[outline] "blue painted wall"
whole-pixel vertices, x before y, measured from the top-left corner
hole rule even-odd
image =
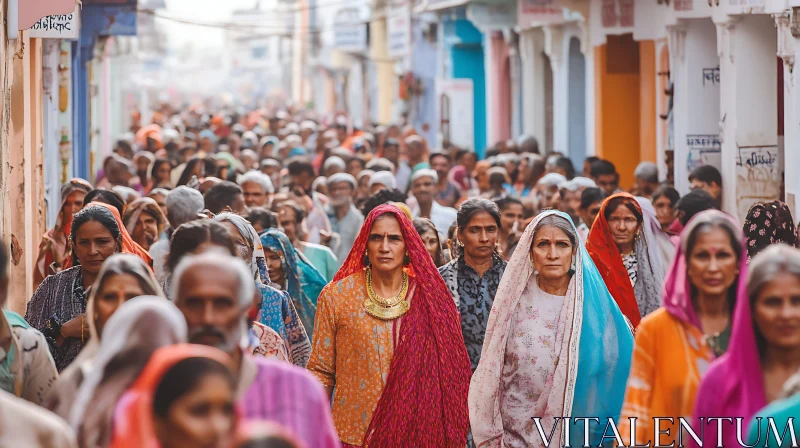
[[[73,127],[73,158],[72,162],[73,176],[90,180],[90,153],[91,149],[89,97],[89,62],[94,56],[94,46],[98,37],[121,35],[130,36],[136,36],[136,0],[128,0],[127,4],[117,5],[107,5],[99,4],[83,5],[81,12],[81,29],[79,40],[72,43],[72,83],[73,107],[72,111]]]
[[[436,42],[431,42],[422,35],[426,25],[423,20],[415,18],[412,23],[412,40],[413,44],[412,55],[412,70],[416,78],[421,79],[423,92],[421,96],[414,101],[412,114],[413,119],[411,124],[428,142],[432,149],[437,143],[437,137],[439,129],[439,120],[437,112],[437,100],[436,83],[438,60],[438,46]],[[423,129],[426,124],[429,130]]]
[[[474,150],[480,160],[484,157],[486,146],[487,115],[486,110],[486,80],[484,64],[483,34],[468,20],[462,16],[455,19],[450,19],[445,16],[442,23],[445,49],[444,53],[450,58],[449,65],[451,71],[448,75],[453,78],[470,78],[473,82],[473,96]]]

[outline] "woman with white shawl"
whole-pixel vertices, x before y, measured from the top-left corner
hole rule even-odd
[[[566,213],[549,210],[538,215],[525,231],[501,281],[489,319],[481,359],[470,385],[469,410],[473,438],[477,447],[506,447],[553,446],[582,446],[584,442],[584,425],[582,421],[571,421],[568,435],[564,430],[565,422],[555,417],[598,417],[602,423],[590,422],[588,438],[593,447],[599,444],[608,418],[617,419],[622,405],[633,346],[631,329],[607,289],[596,267],[577,237],[577,230]],[[542,431],[548,440],[541,439]]]
[[[77,435],[80,446],[84,448],[96,448],[109,446],[112,433],[111,428],[115,406],[120,397],[137,378],[154,351],[161,347],[186,342],[188,337],[185,319],[177,307],[162,297],[150,296],[140,296],[123,303],[107,322],[108,331],[104,332],[91,362],[82,372],[83,379],[72,400],[64,403],[59,414],[66,419]]]

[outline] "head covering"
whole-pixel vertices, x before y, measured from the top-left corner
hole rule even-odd
[[[649,248],[648,253],[653,258],[652,263],[655,269],[659,274],[661,278],[665,277],[667,268],[671,263],[676,251],[675,246],[668,236],[664,233],[651,200],[646,198],[638,196],[635,198],[642,210],[644,222],[642,230],[648,242],[654,243],[655,247]]]
[[[36,264],[34,287],[38,286],[49,273],[49,265],[54,262],[60,267],[69,257],[67,252],[68,240],[71,227],[72,215],[67,216],[63,216],[63,210],[68,197],[74,192],[78,191],[88,194],[93,188],[89,182],[80,178],[74,178],[62,185],[61,192],[61,205],[56,220],[54,228],[49,230],[44,234],[39,249],[39,253]]]
[[[412,174],[411,179],[412,184],[418,179],[424,177],[428,177],[432,178],[434,183],[438,183],[438,175],[436,171],[432,169],[428,168],[423,168],[418,170],[417,170]]]
[[[236,170],[244,170],[244,166],[239,159],[238,159],[231,154],[227,152],[217,152],[214,156],[217,160],[221,160],[227,162],[229,166],[229,169]]]
[[[125,210],[124,220],[127,232],[133,234],[137,223],[142,213],[148,212],[156,219],[158,228],[159,235],[163,229],[166,220],[161,209],[154,199],[149,197],[145,197],[136,200],[129,204]]]
[[[791,212],[785,203],[778,201],[774,201],[766,203],[762,202],[754,205],[750,208],[744,223],[744,232],[747,244],[747,263],[758,253],[772,244],[783,243],[793,247],[798,247],[798,238]]]
[[[87,206],[100,206],[105,208],[111,212],[120,230],[122,242],[121,252],[135,255],[142,259],[148,267],[152,270],[152,259],[148,252],[131,238],[124,224],[116,207],[100,202],[91,202]],[[64,269],[72,267],[72,257],[68,257],[64,263]]]
[[[465,167],[461,165],[455,165],[450,171],[448,175],[449,181],[458,188],[461,193],[468,191],[470,187],[469,184],[469,176]]]
[[[760,355],[753,323],[750,300],[746,290],[747,266],[744,243],[741,233],[736,231],[735,235],[740,239],[742,256],[739,262],[739,279],[736,291],[736,302],[732,319],[732,330],[727,352],[713,362],[699,385],[693,419],[697,426],[698,417],[743,417],[745,428],[753,415],[767,404],[764,387]],[[702,217],[723,213],[716,211],[706,211],[696,216],[687,226],[682,235],[682,251],[686,250],[686,238],[694,227],[703,222]],[[721,446],[733,446],[737,439],[735,425],[723,425]],[[717,446],[717,427],[713,424],[707,424],[703,440],[703,446]],[[697,318],[692,308],[688,307],[695,322]],[[736,228],[735,219],[728,217]]]
[[[723,218],[728,228],[737,239],[736,244],[741,245],[743,254],[745,253],[743,236],[734,218],[718,210],[709,210],[696,214],[689,222],[680,237],[680,243],[665,280],[663,305],[667,312],[677,319],[701,329],[700,323],[694,309],[691,294],[691,289],[687,273],[688,268],[687,255],[687,246],[689,238],[696,228],[717,218]],[[746,297],[746,268],[747,264],[746,257],[742,256],[739,262],[739,274],[737,287],[737,302]]]
[[[248,244],[252,249],[252,254],[251,259],[248,265],[257,284],[269,284],[270,282],[266,267],[265,257],[262,244],[257,232],[246,219],[233,213],[226,212],[218,214],[213,218],[220,222],[230,222],[235,226]]]
[[[158,447],[160,444],[155,433],[153,403],[155,392],[164,376],[171,368],[181,361],[191,358],[209,358],[230,367],[230,359],[224,352],[212,347],[190,344],[179,344],[158,349],[152,356],[144,369],[133,384],[124,394],[117,405],[113,423],[113,436],[110,448],[129,448]]]
[[[139,257],[131,254],[114,254],[105,261],[93,284],[87,300],[86,315],[91,317],[86,322],[89,332],[89,340],[73,364],[79,364],[84,361],[89,361],[96,355],[101,338],[96,325],[95,310],[98,291],[108,275],[115,275],[125,263],[133,269],[126,269],[124,274],[138,277],[141,283],[145,284],[152,293],[162,299],[166,298],[152,271]],[[120,330],[115,328],[114,333]]]
[[[216,135],[213,131],[209,129],[205,129],[198,134],[198,138],[201,139],[207,139],[214,143],[216,143],[217,139]]]
[[[606,208],[612,199],[623,198],[629,201],[639,213],[643,215],[641,208],[633,196],[627,193],[618,193],[607,198],[603,203],[587,239],[586,247],[612,295],[622,311],[635,328],[643,316],[653,311],[661,306],[661,288],[664,276],[664,268],[656,251],[660,250],[655,242],[650,241],[647,232],[643,232],[633,245],[636,253],[638,279],[634,288],[623,262],[619,250],[614,242],[605,214]]]
[[[141,296],[123,303],[107,322],[107,326],[110,330],[104,334],[95,358],[90,367],[84,371],[85,377],[77,393],[69,415],[69,422],[79,435],[83,446],[104,446],[102,439],[110,436],[114,408],[127,387],[131,385],[152,353],[158,348],[186,342],[187,338],[187,326],[182,313],[171,303],[162,297],[148,296]],[[115,381],[107,383],[107,368],[112,362],[116,364]],[[120,381],[122,376],[127,376],[124,381]],[[126,365],[117,365],[122,361]]]
[[[604,281],[588,253],[580,244],[576,244],[575,267],[564,305],[569,319],[558,328],[563,334],[561,347],[555,347],[560,356],[556,358],[551,388],[543,416],[547,416],[542,423],[543,428],[553,428],[553,417],[597,417],[602,420],[619,417],[633,349],[633,339],[630,328],[605,286]],[[470,385],[469,398],[470,421],[476,446],[501,447],[504,432],[499,400],[507,342],[521,298],[533,288],[538,291],[533,265],[529,255],[535,231],[545,217],[558,216],[570,223],[573,234],[577,235],[577,230],[568,215],[560,211],[548,210],[539,214],[527,227],[507,266],[500,283],[488,322],[481,359]],[[583,424],[573,424],[570,429],[571,446],[583,446]],[[592,446],[599,445],[605,425],[596,425],[588,437]],[[554,435],[555,445],[561,446],[563,425],[558,421]]]
[[[393,205],[384,204],[375,208],[367,217],[348,257],[334,278],[332,285],[365,269],[364,256],[370,232],[376,219],[385,214],[392,214],[400,224],[410,261],[409,268],[414,290],[411,308],[403,317],[399,338],[385,386],[362,445],[381,448],[404,446],[408,444],[408,435],[412,435],[417,446],[442,447],[465,446],[468,427],[467,394],[471,368],[461,332],[459,314],[442,278],[408,217]]]
[[[87,194],[94,188],[89,182],[81,178],[72,178],[61,186],[61,205],[55,226],[56,232],[61,231],[68,235],[70,231],[72,216],[69,216],[66,222],[63,221],[61,212],[69,196],[74,192],[79,191]]]
[[[357,188],[357,183],[355,178],[351,174],[345,173],[337,173],[327,178],[326,182],[329,187],[335,183],[344,182],[348,182],[353,188],[353,189]]]
[[[542,178],[538,180],[537,185],[550,186],[559,186],[566,182],[567,182],[567,178],[559,173],[546,173]]]
[[[309,261],[302,252],[296,250],[284,233],[275,229],[270,229],[259,238],[265,249],[275,252],[280,255],[285,282],[282,289],[288,292],[296,307],[311,340],[313,332],[318,296],[327,283],[322,275]]]
[[[396,179],[393,173],[386,171],[380,171],[373,174],[370,178],[368,185],[370,188],[374,185],[378,184],[383,185],[388,189],[393,189],[397,188]]]

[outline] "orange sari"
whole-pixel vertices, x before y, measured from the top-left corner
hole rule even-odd
[[[92,202],[86,206],[100,206],[104,207],[110,211],[114,217],[120,230],[122,242],[121,247],[121,252],[135,255],[141,258],[145,263],[152,270],[153,263],[152,258],[149,253],[131,238],[122,220],[118,210],[114,206],[99,202]],[[65,270],[73,266],[73,261],[71,256],[68,256],[65,261],[63,269]]]

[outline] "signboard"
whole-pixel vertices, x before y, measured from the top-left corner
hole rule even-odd
[[[437,84],[437,94],[439,106],[440,130],[444,139],[461,148],[474,149],[474,100],[473,81],[469,79],[438,79]]]
[[[402,58],[409,54],[411,45],[411,10],[409,0],[391,0],[387,10],[387,28],[388,54],[390,58],[397,59]]]
[[[711,165],[719,170],[721,167],[721,143],[719,135],[703,135],[695,134],[693,135],[687,135],[687,145],[688,149],[687,164],[687,172],[691,173],[696,168],[703,165]]]
[[[757,147],[739,147],[736,162],[737,183],[736,188],[736,206],[739,217],[744,218],[752,205],[758,202],[765,202],[777,200],[780,194],[781,178],[781,172],[779,165],[778,146],[759,146]]]
[[[75,9],[72,13],[64,15],[49,15],[42,18],[29,28],[29,36],[32,38],[47,38],[70,39],[74,40],[79,38],[80,28],[80,9],[77,5]]]
[[[368,34],[367,29],[368,25],[362,19],[359,9],[352,7],[338,9],[334,22],[334,47],[340,50],[348,52],[361,52],[366,51],[368,44]]]
[[[557,23],[562,21],[564,17],[563,9],[557,4],[556,0],[518,0],[518,20],[520,26],[538,25],[542,24]]]
[[[338,24],[334,26],[334,47],[343,51],[357,53],[366,51],[368,43],[367,40],[367,24],[360,23],[354,24]]]

